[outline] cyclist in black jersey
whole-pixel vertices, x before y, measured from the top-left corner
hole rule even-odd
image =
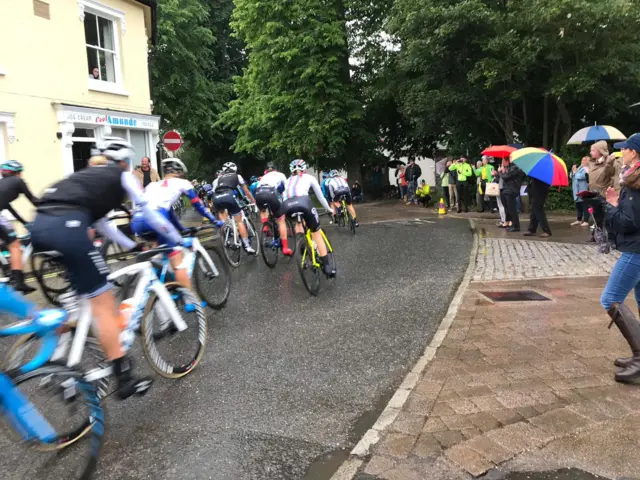
[[[23,168],[19,162],[12,160],[0,165],[0,171],[2,174],[0,181],[0,211],[7,209],[13,216],[13,217],[24,225],[26,225],[25,220],[11,207],[11,203],[15,200],[22,194],[26,196],[31,203],[35,206],[38,200],[31,192],[24,181],[21,177]],[[11,283],[15,289],[25,294],[32,293],[35,289],[25,284],[24,279],[22,260],[21,244],[9,222],[5,221],[0,216],[0,239],[7,247],[11,255],[10,259],[11,269]]]

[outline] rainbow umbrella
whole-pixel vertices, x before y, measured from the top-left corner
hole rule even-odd
[[[516,165],[530,177],[535,178],[552,186],[568,186],[568,176],[566,164],[562,159],[545,149],[528,147],[516,151],[511,154],[511,160]]]
[[[594,126],[582,128],[573,135],[566,144],[581,144],[587,142],[592,142],[602,140],[624,140],[627,138],[624,134],[614,127],[605,125],[594,125]]]

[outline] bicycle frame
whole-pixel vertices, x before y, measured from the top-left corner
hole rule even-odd
[[[312,263],[316,268],[320,268],[321,264],[319,263],[318,258],[316,254],[316,248],[313,241],[311,231],[307,227],[305,235],[311,253],[311,257]],[[332,247],[325,234],[323,230],[321,229],[319,230],[326,245],[328,252],[332,253],[333,251]],[[306,256],[306,252],[302,257],[302,262],[304,263]]]
[[[219,272],[206,250],[197,237],[191,237],[192,245],[190,249],[185,249],[185,253],[182,265],[187,267],[188,275],[191,278],[195,269],[196,255],[199,252],[211,271],[216,277],[219,276]],[[158,275],[160,282],[164,283],[168,273],[173,271],[167,254],[163,254],[163,267],[159,275]]]
[[[126,353],[131,347],[135,336],[135,332],[139,327],[150,293],[154,292],[160,300],[178,331],[184,331],[187,327],[169,293],[159,280],[150,262],[141,262],[123,268],[107,276],[110,281],[124,276],[141,275],[136,287],[132,302],[134,310],[125,328],[120,336],[123,349]],[[82,297],[78,302],[79,306],[70,305],[71,320],[77,319],[76,333],[66,332],[60,337],[60,341],[52,358],[53,361],[63,359],[68,353],[67,366],[72,367],[80,363],[88,334],[92,321],[92,313],[88,298]],[[87,381],[92,382],[110,376],[113,368],[109,366],[89,373],[84,377]]]

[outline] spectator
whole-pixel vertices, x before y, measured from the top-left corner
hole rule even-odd
[[[604,196],[608,188],[613,185],[613,178],[616,172],[615,159],[609,156],[608,146],[606,141],[598,141],[591,146],[590,153],[591,158],[589,168],[589,190],[599,193]]]
[[[640,134],[635,134],[623,142],[613,145],[623,150],[623,164],[625,169],[621,183],[620,193],[610,186],[606,191],[605,222],[608,232],[614,236],[617,247],[621,254],[614,267],[610,277],[601,296],[601,303],[631,348],[633,357],[615,360],[615,365],[620,368],[615,373],[615,380],[624,383],[630,383],[640,378],[640,325],[635,314],[623,303],[630,291],[634,290],[636,302],[640,309]]]
[[[377,165],[373,168],[372,177],[372,192],[374,200],[379,200],[382,196],[382,175],[383,173],[381,168]]]
[[[587,213],[585,204],[581,198],[577,194],[582,191],[588,190],[588,175],[589,155],[582,158],[580,167],[573,165],[570,176],[572,180],[572,187],[573,195],[576,206],[577,220],[569,224],[572,226],[580,225],[584,227],[589,226]]]
[[[452,162],[447,160],[445,170],[440,174],[441,182],[441,186],[443,191],[443,195],[445,202],[446,208],[450,210],[451,203],[450,186],[449,181],[451,173],[448,170]]]
[[[503,190],[504,188],[504,183],[502,178],[502,174],[504,171],[501,165],[495,173],[495,177],[498,181],[499,190],[499,194],[496,198],[498,208],[500,216],[500,220],[497,225],[502,228],[507,228],[511,226],[510,220],[508,221],[506,209],[505,207],[506,203]]]
[[[418,204],[416,193],[418,182],[418,180],[422,174],[421,169],[415,162],[415,156],[411,153],[408,159],[409,163],[405,170],[405,178],[408,184],[407,187],[407,204],[413,203]]]
[[[138,180],[144,189],[150,183],[160,181],[160,178],[156,170],[150,167],[150,161],[148,157],[143,157],[141,161],[141,165],[136,168],[133,173]]]
[[[511,226],[507,228],[507,232],[519,232],[520,230],[519,214],[517,207],[516,199],[519,197],[521,185],[521,180],[523,176],[522,172],[516,165],[511,162],[510,158],[504,158],[502,166],[503,170],[502,174],[504,197],[506,201],[506,209],[508,213],[508,219]]]
[[[400,196],[401,201],[406,202],[407,198],[407,191],[408,183],[406,179],[405,172],[406,168],[403,164],[399,169],[398,181]]]
[[[98,80],[101,78],[99,78],[100,76],[98,67],[92,67],[90,71],[89,78],[90,79]]]
[[[532,177],[527,189],[527,193],[529,197],[530,217],[530,221],[528,231],[523,234],[526,236],[535,236],[539,224],[542,230],[541,238],[546,238],[551,237],[551,233],[544,207],[549,191],[550,185]]]
[[[420,183],[420,187],[417,189],[416,194],[419,202],[423,204],[426,208],[431,200],[430,190],[430,186],[426,184],[426,182],[423,178]]]
[[[458,177],[456,169],[451,169],[452,166],[455,165],[455,161],[452,160],[447,162],[447,167],[445,171],[448,171],[449,175],[449,188],[450,204],[452,208],[459,208],[460,203],[460,199],[458,195],[457,186],[457,179]]]
[[[483,156],[479,166],[475,173],[478,177],[480,197],[478,200],[478,207],[479,211],[485,211],[485,201],[489,202],[489,210],[494,209],[493,204],[492,197],[486,197],[486,184],[492,182],[495,174],[495,169],[493,165],[489,163],[489,157]]]
[[[362,188],[361,187],[358,181],[355,181],[352,187],[352,197],[353,201],[359,202],[363,202]]]
[[[476,207],[478,212],[484,212],[483,203],[483,197],[484,191],[482,190],[481,179],[481,175],[482,161],[480,160],[476,162],[476,168],[472,171],[474,171],[475,181],[475,195]]]
[[[457,181],[456,186],[458,198],[458,202],[457,213],[461,213],[464,205],[464,212],[469,212],[470,194],[470,187],[469,183],[472,179],[473,173],[471,166],[467,163],[467,159],[465,157],[461,157],[455,164],[450,167],[450,171],[456,170],[457,176]]]

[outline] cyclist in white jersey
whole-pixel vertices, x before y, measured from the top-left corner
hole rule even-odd
[[[327,182],[327,188],[330,200],[336,209],[340,209],[341,197],[344,196],[347,207],[353,219],[355,226],[358,228],[359,224],[356,220],[356,213],[352,203],[352,197],[349,185],[346,179],[338,174],[337,170],[331,170],[329,173],[329,178]]]
[[[318,214],[310,199],[309,192],[312,188],[314,193],[324,208],[328,211],[332,211],[331,207],[324,197],[320,186],[314,176],[306,174],[307,166],[303,159],[295,159],[290,164],[290,170],[292,174],[285,184],[283,210],[285,215],[290,216],[295,213],[302,213],[304,221],[312,233],[312,237],[316,244],[323,266],[324,273],[330,277],[335,277],[336,271],[333,255],[329,253],[320,230],[320,223]],[[299,223],[296,227],[296,233],[304,233]]]
[[[164,179],[158,182],[152,182],[144,189],[144,196],[147,202],[147,206],[157,212],[170,221],[173,226],[179,231],[185,230],[173,212],[172,205],[183,196],[187,196],[195,210],[202,216],[210,220],[213,225],[221,226],[223,222],[219,222],[203,205],[191,182],[183,178],[187,172],[187,168],[182,161],[176,158],[170,158],[162,161],[162,167],[164,175]],[[175,249],[169,256],[177,281],[187,288],[191,288],[191,282],[186,268],[183,264],[183,255],[182,250],[170,237],[155,234],[159,244],[164,244]],[[154,232],[141,211],[136,211],[131,222],[131,229],[136,235],[141,235]]]
[[[268,217],[267,208],[269,209],[278,226],[283,255],[291,256],[293,252],[288,245],[287,231],[285,217],[282,207],[281,196],[287,179],[283,173],[277,171],[274,162],[268,162],[266,172],[259,180],[254,194],[256,204],[261,211],[261,223],[266,224]],[[263,231],[269,227],[263,225]]]

